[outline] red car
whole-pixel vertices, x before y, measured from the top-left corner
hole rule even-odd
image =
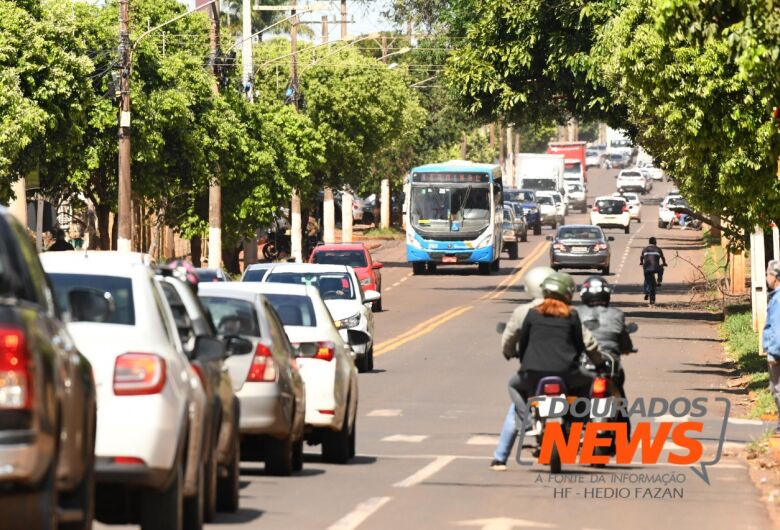
[[[323,264],[343,265],[353,267],[363,290],[374,290],[381,293],[381,275],[380,270],[384,265],[378,261],[373,261],[370,253],[363,243],[350,243],[348,244],[323,244],[315,247],[310,256],[310,263]],[[382,311],[382,298],[373,304],[373,311]]]

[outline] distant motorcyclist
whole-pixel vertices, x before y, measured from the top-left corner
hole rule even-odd
[[[580,294],[584,306],[577,308],[584,327],[590,330],[598,343],[600,351],[618,357],[622,354],[630,353],[633,349],[633,345],[625,323],[625,316],[622,310],[610,305],[612,288],[605,279],[599,276],[591,276],[585,280],[581,287]],[[622,397],[625,397],[624,387],[625,375],[621,367],[614,380],[620,391]]]
[[[643,268],[644,272],[644,299],[648,300],[650,293],[650,281],[652,281],[652,276],[656,273],[658,278],[657,283],[658,288],[662,285],[663,275],[663,267],[668,266],[662,250],[657,245],[657,241],[655,237],[650,237],[648,246],[643,249],[640,258],[640,264]]]
[[[544,294],[542,288],[543,282],[555,272],[551,267],[539,266],[528,271],[524,277],[525,292],[531,296],[532,300],[515,308],[502,336],[502,353],[507,360],[518,357],[518,346],[524,321],[530,310],[544,303]],[[522,419],[521,415],[525,409],[516,409],[514,401],[510,405],[505,418],[498,444],[495,450],[493,460],[490,466],[494,471],[505,471],[506,463],[518,433],[516,417]],[[598,345],[589,331],[583,327],[582,335],[586,351],[593,351],[598,349]]]

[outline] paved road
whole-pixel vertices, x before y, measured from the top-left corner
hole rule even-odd
[[[492,472],[488,466],[509,400],[504,385],[516,366],[500,357],[496,323],[507,319],[515,305],[527,299],[520,286],[523,274],[531,265],[548,263],[548,243],[541,236],[531,236],[516,261],[503,260],[500,274],[480,277],[474,268],[439,268],[437,275],[411,276],[401,244],[388,244],[376,254],[384,263],[384,312],[377,316],[376,371],[361,375],[358,426],[358,457],[347,466],[321,464],[318,448],[309,448],[303,473],[288,478],[264,477],[261,464],[242,464],[242,510],[234,516],[221,516],[211,528],[325,529],[336,530],[366,529],[527,528],[623,529],[630,528],[720,528],[765,529],[772,526],[742,460],[732,455],[763,428],[750,422],[729,422],[725,455],[709,472],[709,486],[686,467],[645,467],[638,464],[600,469],[576,465],[554,478],[541,466],[522,467],[511,462],[506,473]],[[713,315],[684,309],[692,267],[682,259],[701,261],[703,255],[695,232],[659,230],[656,205],[643,206],[644,223],[632,225],[632,234],[609,231],[614,236],[611,281],[618,285],[616,301],[640,327],[634,341],[641,352],[625,360],[628,396],[666,397],[727,396],[721,388],[724,374]],[[639,254],[650,235],[656,235],[671,259],[657,308],[647,308],[642,300]],[[713,405],[704,437],[706,455],[713,456],[717,445],[713,440],[724,407]],[[653,498],[665,494],[664,485],[635,483],[670,471],[683,482],[666,484],[682,499]],[[613,173],[593,171],[589,194],[611,193],[614,189]],[[626,499],[585,499],[585,495],[626,495]],[[657,183],[651,196],[661,197],[670,185]],[[587,222],[584,214],[568,215],[567,222]],[[588,273],[575,274],[581,281]]]

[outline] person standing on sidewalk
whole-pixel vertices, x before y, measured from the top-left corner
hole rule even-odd
[[[640,266],[642,266],[644,271],[644,284],[643,288],[644,294],[644,299],[647,300],[650,296],[650,284],[653,279],[653,275],[658,274],[657,286],[661,287],[663,278],[663,267],[667,266],[666,260],[662,250],[657,245],[657,241],[655,237],[650,237],[648,246],[643,249],[640,258]]]
[[[780,286],[780,261],[773,260],[768,263],[766,274],[767,287],[771,290],[768,295],[766,322],[762,334],[762,341],[763,351],[767,355],[770,390],[780,415],[780,297],[778,293]],[[775,435],[780,435],[780,416],[774,432]]]

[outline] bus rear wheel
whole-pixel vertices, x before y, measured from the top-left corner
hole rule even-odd
[[[412,264],[413,270],[413,274],[416,275],[421,275],[425,273],[426,268],[426,264],[423,262],[413,262]]]

